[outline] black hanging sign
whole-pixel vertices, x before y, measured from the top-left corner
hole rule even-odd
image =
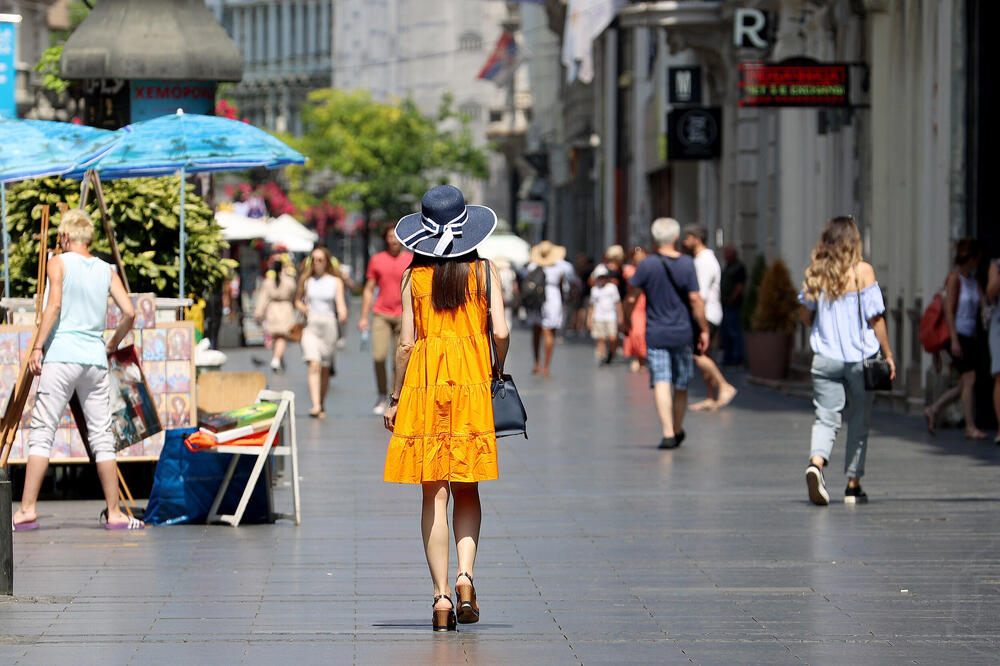
[[[701,77],[701,68],[697,66],[688,66],[686,67],[669,67],[668,72],[668,99],[671,104],[702,104]]]
[[[717,158],[721,156],[722,115],[720,107],[677,108],[668,113],[668,160],[697,160]]]

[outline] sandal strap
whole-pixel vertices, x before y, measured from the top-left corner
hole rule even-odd
[[[436,604],[439,600],[444,599],[448,600],[452,605],[453,607],[454,605],[449,595],[439,595],[434,597],[432,602],[432,606]]]
[[[474,584],[473,578],[469,573],[465,572],[461,572],[457,575],[456,579],[464,576],[465,577],[469,580],[470,584]]]

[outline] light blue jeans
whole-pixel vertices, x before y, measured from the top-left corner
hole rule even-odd
[[[811,368],[816,418],[812,428],[811,447],[811,456],[818,456],[828,461],[837,435],[845,418],[847,422],[847,438],[844,467],[845,474],[851,478],[861,478],[864,474],[870,418],[874,394],[865,389],[862,362],[850,363],[832,359],[816,354],[813,359]]]

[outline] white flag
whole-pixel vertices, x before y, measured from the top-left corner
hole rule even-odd
[[[619,9],[625,4],[625,0],[568,0],[566,22],[563,36],[562,61],[567,68],[567,81],[571,82],[576,79],[589,84],[593,79],[593,42],[614,19]]]

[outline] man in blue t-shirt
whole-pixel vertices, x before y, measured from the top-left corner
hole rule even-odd
[[[684,440],[683,419],[687,405],[687,387],[693,372],[693,356],[695,343],[699,354],[708,349],[709,329],[692,258],[677,251],[676,245],[680,232],[680,224],[672,218],[659,218],[651,225],[651,233],[658,251],[641,262],[630,281],[626,304],[625,322],[629,321],[640,290],[646,294],[646,327],[647,359],[656,406],[662,425],[661,449],[674,449]],[[695,342],[695,327],[699,332]]]

